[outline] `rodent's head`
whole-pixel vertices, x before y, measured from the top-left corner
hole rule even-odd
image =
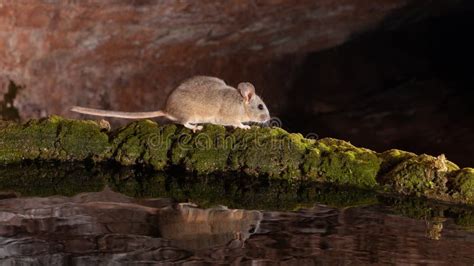
[[[238,85],[238,89],[244,100],[244,104],[247,114],[251,120],[247,122],[266,122],[270,120],[269,112],[265,104],[259,96],[255,94],[255,87],[251,83],[247,82],[243,82]]]

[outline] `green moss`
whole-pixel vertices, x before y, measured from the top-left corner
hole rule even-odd
[[[306,156],[310,161],[303,165],[310,175],[316,173],[322,181],[346,185],[351,185],[357,187],[373,187],[377,185],[376,179],[382,160],[377,157],[376,153],[370,150],[356,147],[347,142],[330,138],[326,138],[315,142],[314,146],[310,148],[311,152]]]
[[[450,194],[452,194],[453,198],[463,201],[463,202],[474,203],[474,168],[464,168],[454,172],[450,178]]]
[[[142,121],[133,122],[122,128],[118,130],[116,134],[114,134],[112,142],[114,149],[114,154],[113,156],[115,160],[123,165],[132,165],[140,163],[144,163],[142,157],[145,152],[145,147],[147,143],[152,136],[158,132],[158,126],[156,123],[149,120],[140,120]]]
[[[8,143],[0,153],[0,159],[5,162],[20,161],[24,159],[46,159],[71,160],[91,157],[101,161],[111,158],[123,165],[133,165],[140,164],[149,165],[158,170],[162,170],[171,165],[181,167],[199,174],[205,174],[232,171],[242,172],[254,176],[266,175],[272,178],[293,179],[308,179],[366,187],[376,186],[375,177],[380,165],[380,161],[373,151],[354,147],[346,142],[330,139],[325,139],[318,141],[306,139],[300,134],[291,134],[280,128],[262,128],[254,127],[249,130],[236,129],[229,131],[222,126],[206,125],[202,131],[195,133],[181,126],[172,125],[160,126],[148,120],[134,122],[112,133],[110,144],[106,142],[108,138],[96,122],[68,120],[57,117],[53,117],[47,120],[33,120],[25,125],[11,124],[2,127],[2,141]]]
[[[39,158],[41,154],[46,155],[49,151],[54,149],[54,145],[56,141],[56,126],[50,124],[43,127],[39,125],[40,121],[30,121],[28,124],[24,125],[13,123],[2,123],[0,130],[0,160],[5,163],[12,163],[19,162],[26,159],[34,159]]]
[[[427,196],[442,195],[447,191],[446,184],[447,180],[446,176],[448,169],[445,158],[443,155],[436,157],[423,154],[404,161],[396,166],[382,178],[391,185],[394,190],[405,195],[423,195]]]
[[[159,127],[158,124],[150,120],[140,120],[132,123],[118,130],[113,136],[112,144],[114,152],[112,156],[116,161],[124,165],[146,164],[151,166],[157,170],[162,170],[168,166],[168,153],[173,142],[173,137],[176,130],[176,125],[171,125]]]
[[[0,124],[0,160],[5,163],[13,163],[28,159],[32,160],[36,159],[49,160],[83,160],[87,158],[102,159],[103,155],[111,148],[108,142],[108,137],[98,123],[93,121],[82,121],[65,119],[55,116],[46,119],[38,120],[30,120],[27,124],[7,123]]]
[[[189,170],[194,171],[200,174],[205,174],[215,172],[224,172],[227,168],[227,160],[232,147],[233,141],[231,137],[226,136],[226,130],[223,126],[211,125],[205,125],[203,130],[194,134],[188,129],[184,128],[177,134],[175,143],[172,148],[171,157],[172,163],[175,165],[180,165]]]
[[[321,164],[321,153],[319,149],[313,148],[308,148],[306,153],[304,157],[304,161],[302,166],[302,170],[304,174],[308,177],[313,180],[316,180],[323,181],[323,179],[320,175],[319,167]]]
[[[88,121],[66,120],[56,117],[51,117],[50,121],[57,124],[57,133],[55,146],[59,150],[60,156],[55,159],[66,160],[82,160],[91,157],[91,158],[101,160],[103,155],[110,150],[110,146],[108,142],[108,136],[97,122],[93,121]]]
[[[380,153],[356,147],[345,141],[329,138],[318,140],[306,139],[300,134],[293,134],[279,128],[265,128],[253,127],[249,130],[229,129],[215,125],[205,125],[202,131],[194,133],[185,127],[173,124],[161,126],[149,120],[136,121],[113,132],[107,132],[100,123],[92,121],[71,120],[53,116],[47,119],[32,120],[25,124],[0,121],[0,161],[5,164],[22,162],[26,160],[63,161],[78,161],[92,159],[97,162],[106,161],[115,161],[125,166],[141,165],[159,170],[180,168],[198,175],[207,175],[219,173],[244,174],[258,179],[263,177],[275,180],[307,180],[365,189],[381,190],[409,195],[416,195],[445,200],[470,203],[474,202],[472,170],[467,169],[459,170],[459,167],[442,156],[436,157],[415,154],[395,149]]]
[[[377,155],[382,159],[381,169],[380,167],[379,177],[380,176],[382,176],[391,170],[397,165],[404,161],[412,158],[416,156],[416,154],[396,149],[391,149]]]
[[[262,129],[256,128],[249,130],[237,130],[233,135],[235,144],[230,155],[231,170],[236,170],[243,169],[247,174],[254,175],[262,174],[275,178],[280,178],[287,179],[298,178],[302,176],[300,166],[303,162],[303,158],[306,152],[306,144],[302,141],[303,137],[299,134],[291,134],[281,129],[262,128]]]
[[[297,178],[301,176],[301,166],[307,145],[306,140],[299,134],[291,134],[281,129],[259,128],[255,127],[249,130],[236,129],[229,133],[223,126],[206,125],[202,131],[193,134],[187,129],[182,129],[177,135],[172,148],[171,161],[174,165],[182,165],[185,169],[202,174],[229,171],[243,171],[251,175],[267,175],[274,178]]]

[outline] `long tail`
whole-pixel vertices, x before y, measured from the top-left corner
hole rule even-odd
[[[173,119],[173,118],[168,115],[164,112],[163,111],[141,112],[130,112],[112,111],[97,109],[75,106],[71,108],[71,111],[84,114],[99,116],[108,117],[112,117],[130,119],[136,119],[151,118],[163,116]]]

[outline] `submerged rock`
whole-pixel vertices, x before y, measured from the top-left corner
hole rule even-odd
[[[54,116],[47,119],[30,121],[25,124],[11,123],[0,124],[0,161],[5,164],[18,163],[27,160],[60,161],[64,162],[85,160],[99,162],[114,161],[122,165],[143,165],[159,171],[178,168],[200,175],[231,173],[243,173],[249,176],[291,180],[309,180],[371,190],[394,192],[406,195],[414,195],[450,201],[469,203],[474,200],[474,193],[470,185],[474,179],[472,169],[461,169],[441,155],[437,157],[426,155],[417,155],[403,151],[395,150],[379,153],[368,149],[356,147],[345,141],[329,138],[317,140],[304,138],[301,134],[289,133],[280,128],[227,129],[223,126],[206,125],[202,131],[194,133],[188,129],[174,124],[161,126],[149,120],[136,121],[111,132],[104,122],[65,119]]]

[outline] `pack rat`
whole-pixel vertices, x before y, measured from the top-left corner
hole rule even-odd
[[[229,126],[237,128],[248,129],[251,127],[242,123],[245,122],[258,122],[263,123],[270,120],[269,112],[265,104],[259,96],[255,94],[255,88],[250,82],[243,82],[238,84],[237,89],[228,85],[222,80],[216,77],[202,76],[195,76],[184,81],[169,95],[164,109],[159,111],[145,112],[126,112],[103,110],[74,106],[70,111],[91,115],[132,119],[150,118],[163,116],[171,120],[195,131],[201,130],[202,126],[196,124],[207,123]]]

